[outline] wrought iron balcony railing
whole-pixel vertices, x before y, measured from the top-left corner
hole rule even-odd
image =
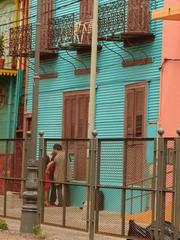
[[[153,9],[157,0],[115,0],[108,3],[99,5],[99,13],[98,40],[106,40],[115,41],[113,40],[123,41],[127,45],[130,43],[141,43],[145,41],[153,40],[154,36],[150,27],[150,9]],[[49,20],[47,31],[47,39],[44,40],[48,42],[46,50],[49,57],[49,50],[68,48],[79,49],[90,49],[92,34],[92,19],[83,20],[81,19],[80,12],[63,15]],[[32,25],[27,25],[23,26],[10,29],[10,39],[9,56],[29,56],[33,53],[32,49],[35,44],[33,40],[35,33],[32,37],[32,32],[36,33],[32,29]]]
[[[99,5],[99,24],[98,28],[99,34],[98,35],[99,40],[117,40],[126,42],[129,41],[135,42],[137,41],[141,42],[155,39],[151,31],[150,26],[150,10],[155,2],[157,0],[117,0],[112,2],[104,4]],[[92,25],[92,20],[82,21],[80,19],[79,13],[71,13],[73,14],[64,15],[54,19],[52,19],[49,25],[49,47],[56,48],[62,48],[67,46],[84,45],[91,45]]]
[[[23,57],[30,56],[31,52],[32,33],[32,28],[31,24],[27,24],[29,25],[20,26],[13,28],[10,29],[9,46],[9,55],[15,57]]]
[[[98,27],[99,35],[99,39],[105,39],[110,38],[112,39],[118,36],[119,37],[121,33],[126,31],[127,29],[127,0],[119,0],[108,3],[100,5],[99,8],[99,22]]]

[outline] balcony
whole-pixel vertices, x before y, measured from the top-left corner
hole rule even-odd
[[[13,28],[10,29],[9,44],[9,55],[13,57],[27,57],[31,56],[31,50],[32,32],[32,27],[29,23],[28,25],[20,26]]]
[[[27,24],[29,25],[20,26],[13,28],[10,29],[9,44],[9,56],[16,57],[34,57],[35,55],[35,34],[36,30],[34,25],[34,28],[32,24]],[[48,35],[48,31],[45,31],[42,27],[41,32],[41,39],[40,54],[40,58],[41,60],[48,59],[53,59],[57,57],[57,53],[49,49]]]
[[[98,41],[119,41],[124,42],[124,46],[131,46],[131,44],[140,44],[145,42],[154,41],[154,35],[151,31],[150,26],[150,8],[152,9],[153,0],[118,0],[105,4],[99,5],[99,12]],[[80,19],[79,13],[73,13],[65,15],[52,19],[49,25],[49,47],[52,47],[54,49],[69,49],[81,51],[91,50],[92,27],[92,20],[82,21]]]
[[[104,4],[99,6],[99,39],[101,40],[118,41],[122,41],[126,47],[136,44],[140,44],[145,42],[154,41],[154,35],[151,31],[150,24],[150,9],[155,7],[153,0],[118,0],[110,3]]]
[[[76,50],[79,52],[84,52],[89,51],[91,50],[92,28],[92,22],[91,20],[87,21],[80,21],[80,18],[78,13],[71,13],[73,14],[64,15],[58,18],[52,19],[49,23],[49,49],[59,50]],[[102,47],[98,46],[98,50]]]

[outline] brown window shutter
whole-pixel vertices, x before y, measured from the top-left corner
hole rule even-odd
[[[63,137],[66,138],[72,138],[85,139],[87,138],[88,124],[88,118],[89,96],[89,92],[87,91],[73,91],[75,92],[66,93],[64,94],[63,113]],[[85,180],[86,178],[86,170],[87,148],[87,141],[81,140],[83,141],[78,141],[74,140],[68,143],[68,153],[71,153],[74,157],[74,170],[73,168],[74,178],[77,180]]]
[[[87,108],[88,110],[89,100],[89,95],[83,94],[79,96],[78,97],[78,120],[77,137],[80,138],[87,138],[88,121],[88,112]]]
[[[85,139],[87,138],[88,122],[88,116],[89,98],[89,94],[80,94],[77,98],[78,107],[77,112],[77,138]],[[84,141],[80,141],[76,142],[76,147],[75,154],[77,162],[76,160],[75,164],[75,178],[78,180],[85,180],[86,176],[86,168],[87,148],[87,142],[83,140]]]
[[[75,138],[75,129],[76,113],[76,98],[73,96],[66,96],[64,100],[64,130],[63,137],[66,138]]]
[[[47,52],[50,44],[48,41],[49,41],[48,36],[48,30],[49,20],[53,18],[54,12],[54,0],[41,0],[41,32],[41,38],[40,47],[42,52]]]
[[[135,96],[135,100],[136,104],[135,109],[136,107],[135,112],[136,113],[135,120],[135,137],[144,137],[144,124],[143,124],[145,120],[145,89],[143,88],[139,88],[141,89],[136,89]]]
[[[92,19],[93,17],[93,0],[82,0],[80,3],[80,21],[88,21]]]
[[[126,125],[126,137],[133,137],[134,135],[134,90],[130,89],[129,88],[126,92],[126,113],[125,117]]]
[[[150,16],[149,7],[150,5],[149,0],[128,0],[128,32],[149,32],[149,24]]]

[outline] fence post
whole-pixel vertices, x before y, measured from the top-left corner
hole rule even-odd
[[[21,219],[20,232],[25,233],[32,233],[33,231],[33,227],[38,224],[40,223],[40,221],[38,211],[38,162],[34,159],[30,159],[31,153],[30,154],[31,144],[30,138],[31,136],[31,132],[27,132],[26,146],[26,150],[25,165],[26,169],[24,170],[26,178],[25,181],[25,190],[22,195],[23,199],[22,212]]]
[[[97,132],[95,129],[92,133],[93,137],[94,138],[90,140],[91,153],[90,160],[90,212],[89,229],[89,240],[93,240],[94,239],[95,227],[95,190],[96,172],[96,163],[97,141],[96,136],[97,138]]]
[[[180,220],[180,127],[177,131],[178,137],[176,139],[176,156],[175,173],[175,195],[174,212],[174,218],[175,222],[174,231],[174,240],[178,239],[179,226]]]
[[[157,169],[157,184],[156,203],[156,215],[155,234],[155,240],[164,239],[164,232],[165,214],[165,200],[166,194],[165,190],[166,184],[166,168],[165,149],[165,140],[163,137],[164,131],[163,129],[159,129],[158,132],[159,136],[158,141],[158,150]]]
[[[43,199],[44,200],[43,179],[44,174],[43,169],[43,159],[44,153],[43,155],[44,145],[44,133],[45,132],[41,131],[39,133],[39,166],[38,164],[39,170],[39,175],[38,173],[39,177],[38,190],[38,202],[39,218],[42,224],[43,220],[43,214],[42,214],[44,210],[44,203]]]
[[[126,206],[126,172],[127,168],[126,170],[127,160],[127,142],[128,144],[127,138],[124,142],[124,152],[123,159],[124,157],[123,166],[123,188],[121,192],[121,235],[124,236],[125,234],[125,222]]]
[[[20,232],[27,233],[32,233],[33,231],[33,227],[38,224],[39,224],[38,205],[37,203],[38,197],[38,176],[37,178],[38,172],[38,164],[36,160],[29,160],[28,163],[27,171],[27,175],[25,187],[26,190],[23,193],[23,201],[21,221]]]

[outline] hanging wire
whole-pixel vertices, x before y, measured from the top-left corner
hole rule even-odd
[[[122,47],[115,41],[116,42],[113,42],[116,46],[127,53],[132,57],[133,61],[135,61],[135,57],[134,57],[133,53],[126,49]]]
[[[103,42],[105,41],[102,41],[102,43],[104,46],[106,48],[117,55],[121,57],[121,58],[125,63],[125,60],[121,54],[115,51],[109,47]]]
[[[88,69],[87,65],[81,60],[80,59],[73,56],[67,51],[69,50],[66,50],[66,52],[69,56],[75,60],[76,60],[82,64],[85,68],[86,69]]]
[[[60,58],[61,58],[72,65],[76,71],[76,69],[77,69],[74,63],[73,63],[60,55],[59,54]]]
[[[141,49],[140,50],[138,45],[137,47],[134,43],[133,45],[129,40],[127,40],[128,44],[136,50],[133,51],[138,52],[140,52],[144,54],[147,59],[148,57],[148,55],[146,51]]]

